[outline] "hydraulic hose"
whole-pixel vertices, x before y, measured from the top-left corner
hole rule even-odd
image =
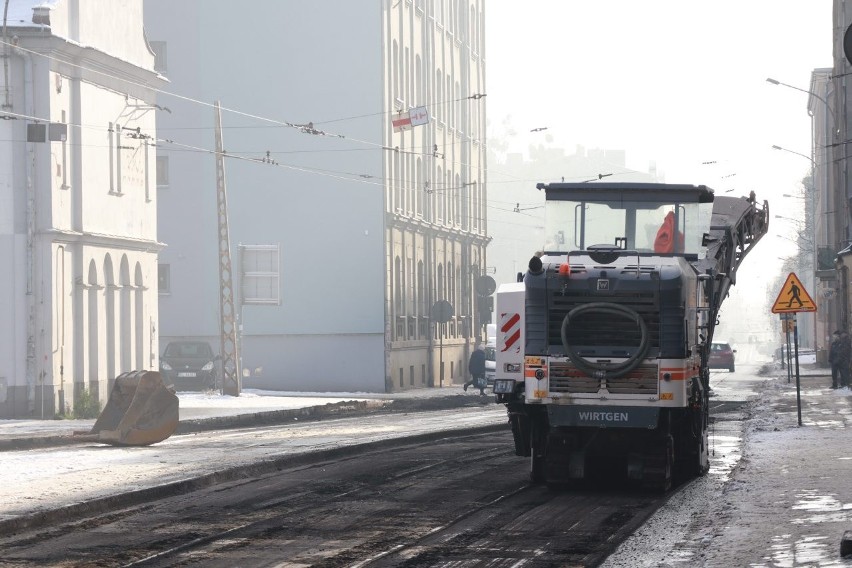
[[[562,343],[567,355],[574,365],[589,376],[604,379],[616,378],[624,375],[635,369],[641,362],[647,352],[649,345],[649,339],[646,324],[640,315],[632,308],[618,304],[599,302],[595,302],[576,307],[570,311],[563,320],[561,328],[561,335]],[[568,341],[568,331],[572,320],[588,312],[603,313],[623,317],[634,321],[640,330],[641,338],[636,351],[631,356],[621,363],[593,363],[586,360],[578,354]]]

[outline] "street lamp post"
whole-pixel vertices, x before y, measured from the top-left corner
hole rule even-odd
[[[771,78],[767,78],[766,81],[772,84],[777,85],[783,86],[808,94],[816,99],[820,101],[825,105],[827,110],[831,115],[834,120],[834,113],[826,99],[817,94],[812,91],[781,82],[775,79]],[[809,115],[813,117],[813,115],[809,110]]]
[[[807,286],[811,288],[811,291],[815,291],[816,278],[817,246],[814,229],[815,217],[815,179],[816,163],[813,158],[805,154],[776,145],[772,145],[773,149],[786,152],[797,155],[808,160],[811,164],[810,175],[811,190],[805,192],[806,210],[804,233],[813,236],[810,240],[805,240],[800,237],[798,244],[800,252],[802,249],[802,240],[806,243],[809,251],[810,263],[807,281]],[[816,315],[808,314],[813,320],[813,342],[812,346],[816,352],[818,348],[818,328]],[[800,220],[775,214],[776,218],[800,222]]]

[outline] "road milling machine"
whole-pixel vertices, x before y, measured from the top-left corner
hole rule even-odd
[[[624,481],[654,490],[668,491],[673,480],[702,475],[708,470],[709,381],[708,354],[722,303],[734,283],[739,265],[768,229],[768,203],[757,204],[753,193],[748,197],[717,196],[706,186],[647,183],[553,183],[536,185],[545,192],[545,247],[531,258],[526,274],[518,274],[518,282],[500,285],[496,294],[497,338],[495,392],[498,402],[506,404],[517,456],[529,457],[532,482],[558,484],[587,479]]]

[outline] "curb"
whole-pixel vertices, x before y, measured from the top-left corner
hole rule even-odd
[[[362,401],[344,401],[317,406],[259,412],[222,417],[215,417],[180,421],[173,435],[183,435],[214,430],[247,428],[268,425],[278,425],[295,421],[318,421],[324,419],[354,417],[375,413],[424,412],[454,408],[483,406],[494,403],[494,399],[489,397],[487,403],[478,398],[453,395],[441,397],[434,397],[423,399],[377,399]],[[71,435],[45,435],[14,438],[0,439],[0,452],[47,448],[100,443],[76,438]]]

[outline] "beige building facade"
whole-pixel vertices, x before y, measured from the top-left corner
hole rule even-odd
[[[394,150],[386,164],[387,302],[386,335],[389,346],[386,381],[390,390],[457,383],[467,377],[467,357],[478,341],[484,341],[485,312],[480,312],[475,282],[486,274],[487,219],[486,208],[486,185],[484,0],[397,1],[385,12],[388,43],[386,78],[387,107],[397,111],[397,119],[415,115],[417,109],[429,109],[428,123],[395,130],[392,123],[386,126],[386,145]],[[452,316],[444,323],[436,322],[431,309],[442,300],[452,305]]]

